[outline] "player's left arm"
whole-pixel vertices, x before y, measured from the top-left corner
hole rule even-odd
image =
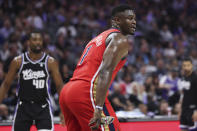
[[[58,92],[58,95],[60,95],[60,92],[63,86],[63,81],[61,76],[59,70],[58,62],[52,57],[49,57],[48,62],[48,68],[51,75],[55,83],[57,92]],[[60,124],[64,126],[65,124],[64,118],[62,114],[62,112],[60,112]]]
[[[197,110],[194,110],[192,117],[193,121],[196,122],[197,120]]]
[[[111,38],[112,38],[109,42],[109,43],[103,55],[103,59],[101,65],[98,77],[98,82],[96,90],[96,96],[95,109],[94,114],[92,119],[90,120],[89,125],[92,130],[94,130],[98,129],[100,124],[101,124],[101,116],[102,110],[106,97],[108,88],[110,85],[112,79],[112,75],[114,70],[116,66],[120,61],[120,60],[128,55],[128,41],[126,37],[125,37],[121,34],[111,34]]]
[[[51,75],[55,83],[57,92],[58,92],[59,95],[60,93],[60,92],[63,86],[63,81],[59,71],[59,67],[57,62],[53,57],[49,57],[48,60],[48,68]]]

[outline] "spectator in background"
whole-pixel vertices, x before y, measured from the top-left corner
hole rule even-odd
[[[134,109],[136,107],[127,99],[126,98],[121,92],[121,88],[119,84],[118,85],[117,83],[113,85],[113,94],[109,96],[109,99],[111,103],[114,110],[117,111],[123,110],[130,111]]]
[[[7,105],[3,104],[0,104],[0,121],[4,120],[8,120],[9,118],[9,113]]]
[[[157,70],[156,73],[158,76],[159,77],[160,77],[165,74],[166,74],[165,64],[164,63],[163,59],[158,59],[156,63]]]
[[[146,104],[139,104],[139,107],[138,105],[140,112],[141,112],[145,115],[149,114],[148,113],[147,106]]]
[[[55,44],[57,48],[57,50],[58,58],[62,58],[63,56],[63,51],[65,48],[66,47],[65,42],[65,38],[64,34],[60,33],[62,34],[60,34],[57,36],[57,40]]]
[[[147,76],[146,71],[146,66],[143,66],[141,67],[139,72],[135,74],[134,79],[136,81],[140,84],[143,85],[145,81]]]
[[[167,101],[163,100],[160,102],[159,109],[157,115],[168,115],[169,106]]]
[[[170,59],[174,59],[176,56],[176,52],[173,46],[173,43],[169,43],[171,42],[167,43],[167,48],[165,48],[163,54],[164,52],[164,56]]]
[[[147,104],[147,93],[145,91],[145,87],[142,85],[134,81],[130,86],[129,98],[130,102],[134,103],[134,104],[137,108],[139,104],[142,103]]]
[[[69,21],[67,21],[63,24],[64,25],[60,27],[57,31],[57,36],[60,34],[62,34],[66,37],[70,38],[78,36],[77,35],[77,31],[76,28],[71,24],[67,22]]]
[[[150,52],[149,45],[146,39],[142,39],[140,43],[141,44],[139,52],[138,52],[140,56],[142,56],[143,63],[145,64],[149,64],[150,58]]]
[[[161,37],[162,41],[167,42],[169,42],[173,40],[173,36],[170,30],[169,29],[167,24],[166,24],[162,26],[162,30],[160,32]]]
[[[121,89],[121,94],[126,95],[131,94],[131,88],[130,87],[133,80],[133,79],[130,73],[125,72],[124,77],[123,75],[123,80],[118,83]]]
[[[62,76],[63,82],[66,83],[68,82],[72,75],[69,68],[67,64],[63,64],[61,67],[61,72],[60,72]]]
[[[10,34],[14,32],[14,28],[13,28],[11,23],[9,19],[7,18],[8,19],[4,20],[4,25],[0,30],[0,34],[3,35],[4,39],[8,39],[10,35]]]
[[[8,72],[8,70],[9,66],[7,65],[11,65],[10,64],[12,60],[15,56],[20,55],[18,54],[17,45],[16,44],[12,44],[8,46],[10,54],[9,55],[9,56],[4,63],[6,63],[4,65],[4,69],[3,67],[4,72]]]
[[[44,27],[43,22],[41,18],[38,14],[35,9],[32,9],[31,11],[31,15],[27,17],[27,22],[33,27],[37,29],[43,29]]]
[[[178,83],[179,79],[177,70],[176,69],[172,69],[172,70],[168,72],[168,74],[160,78],[159,86],[162,90],[162,95],[163,99],[168,100],[169,98],[170,97],[174,95],[178,90]]]

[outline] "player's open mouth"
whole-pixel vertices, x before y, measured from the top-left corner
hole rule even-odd
[[[131,30],[135,31],[136,29],[136,27],[131,27]]]

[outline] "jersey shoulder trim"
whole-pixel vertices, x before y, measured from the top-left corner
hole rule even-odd
[[[43,54],[43,55],[39,60],[33,61],[29,58],[28,53],[29,52],[25,52],[25,56],[27,60],[33,64],[36,64],[42,61],[42,59],[43,61],[46,56],[46,53]]]

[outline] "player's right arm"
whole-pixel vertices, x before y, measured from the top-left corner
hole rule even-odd
[[[102,111],[96,107],[104,107],[103,106],[105,101],[108,88],[110,85],[112,79],[112,75],[115,68],[122,58],[126,57],[128,54],[128,50],[129,46],[128,41],[126,37],[119,33],[116,33],[112,34],[106,39],[109,40],[107,48],[106,48],[104,53],[102,62],[98,77],[98,82],[96,90],[96,103],[95,101],[96,108],[94,114],[93,118],[91,119],[89,124],[90,128],[94,130],[98,128],[100,124],[101,120],[101,113]],[[94,126],[91,126],[92,124]]]
[[[9,89],[11,84],[15,77],[17,72],[19,69],[22,62],[22,57],[20,56],[16,57],[12,60],[12,61],[9,68],[8,72],[4,80],[1,85],[0,90],[0,103],[1,103],[7,93]]]
[[[104,53],[102,62],[101,67],[98,78],[98,84],[96,90],[96,105],[99,106],[103,107],[107,92],[108,89],[110,85],[112,78],[112,74],[114,70],[117,65],[121,60],[123,58],[127,56],[128,54],[128,50],[129,46],[128,45],[128,41],[126,37],[119,33],[116,33],[111,36],[111,40],[110,40],[108,45]]]

